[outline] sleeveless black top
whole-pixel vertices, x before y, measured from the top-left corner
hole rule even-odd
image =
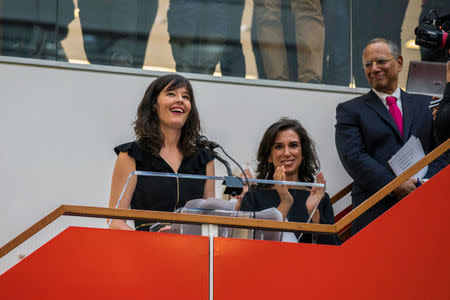
[[[176,209],[185,205],[187,201],[194,199],[203,198],[205,181],[196,179],[182,179],[163,177],[138,176],[135,190],[132,197],[130,207],[132,209],[152,210],[173,212]],[[157,172],[176,173],[161,156],[153,156],[141,148],[136,141],[124,144],[120,145],[114,148],[117,155],[121,152],[127,152],[129,156],[135,159],[137,171],[152,171]],[[202,175],[206,175],[206,164],[210,161],[214,159],[206,149],[200,149],[195,153],[188,157],[184,157],[177,173]],[[147,222],[134,220],[136,227]]]

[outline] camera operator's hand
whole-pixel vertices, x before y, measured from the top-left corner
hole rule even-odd
[[[433,107],[432,111],[433,119],[434,120],[435,120],[438,107]],[[436,96],[432,96],[432,101],[434,101],[440,99],[440,97]]]
[[[447,69],[446,74],[447,78],[447,82],[450,82],[450,60],[448,61],[447,62]],[[450,54],[450,48],[449,50],[449,56]]]
[[[448,84],[450,81],[450,60],[448,60],[446,66],[446,78]],[[437,106],[438,107],[434,107],[432,111],[433,119],[434,120],[435,120],[437,112],[439,107]],[[433,95],[432,100],[436,100],[440,98],[436,96],[434,96]],[[450,48],[448,51],[450,56]]]

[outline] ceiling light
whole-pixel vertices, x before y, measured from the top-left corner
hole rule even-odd
[[[419,46],[415,44],[415,40],[413,39],[408,40],[405,44],[405,46],[407,49],[411,49],[418,50],[420,47]]]

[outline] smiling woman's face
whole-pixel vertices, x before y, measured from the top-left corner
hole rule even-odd
[[[273,145],[269,156],[268,161],[274,164],[275,169],[280,166],[284,166],[287,180],[294,181],[298,181],[298,170],[300,165],[302,161],[302,150],[301,145],[300,138],[296,132],[291,129],[279,131]]]
[[[161,126],[165,127],[181,129],[187,121],[189,114],[191,110],[191,100],[188,92],[185,87],[181,87],[176,89],[170,90],[169,91],[167,87],[162,90],[158,96],[156,105],[155,105],[159,120]]]

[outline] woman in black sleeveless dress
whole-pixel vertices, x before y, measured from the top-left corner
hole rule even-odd
[[[214,170],[213,157],[204,149],[198,149],[195,145],[195,141],[200,131],[200,124],[199,115],[195,104],[193,92],[190,82],[180,75],[170,74],[158,78],[150,84],[138,108],[136,120],[134,126],[136,140],[113,148],[118,155],[113,174],[109,207],[115,207],[129,174],[134,170],[193,174],[214,176]],[[126,208],[165,211],[173,212],[176,208],[184,206],[187,201],[193,199],[214,197],[214,181],[210,180],[204,181],[200,180],[139,176],[133,176],[117,208]],[[123,220],[112,220],[110,228],[117,229],[134,230]],[[148,230],[141,221],[135,220],[135,229]]]

